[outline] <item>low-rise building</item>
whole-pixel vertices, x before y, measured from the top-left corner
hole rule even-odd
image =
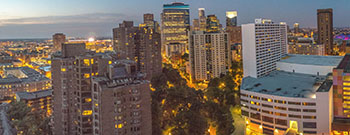
[[[288,53],[290,54],[294,54],[311,55],[325,55],[324,45],[322,44],[315,44],[312,38],[298,38],[297,41],[293,42],[290,42],[288,46]]]
[[[331,73],[333,68],[335,68],[343,57],[328,56],[290,55],[283,58],[281,61],[277,62],[277,69],[274,71],[263,77],[255,78],[250,76],[243,78],[241,88],[241,95],[242,115],[246,118],[247,130],[270,135],[282,135],[290,133],[305,134],[303,135],[320,134],[329,135],[331,132],[331,128],[333,115],[332,111],[333,105],[333,78]]]
[[[20,101],[25,103],[30,107],[32,108],[32,111],[41,111],[48,116],[50,116],[52,113],[52,94],[53,90],[51,89],[47,90],[43,90],[34,92],[17,92],[16,95],[16,101],[20,102]]]
[[[5,68],[4,71],[2,78],[0,78],[0,98],[9,97],[14,97],[17,91],[18,92],[33,92],[41,90],[50,89],[51,87],[51,83],[50,79],[41,74],[33,69],[32,69],[28,67],[15,67],[11,68]]]

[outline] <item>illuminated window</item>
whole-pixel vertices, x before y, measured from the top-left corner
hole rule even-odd
[[[91,115],[92,114],[92,110],[84,110],[82,114],[83,115]]]
[[[61,68],[61,71],[64,72],[66,71],[66,68]]]
[[[90,78],[90,74],[86,73],[84,74],[84,78]]]
[[[349,95],[350,97],[350,92],[343,92],[344,95]]]
[[[350,83],[344,82],[343,85],[346,86],[350,86]]]
[[[89,60],[91,61],[91,64],[94,64],[94,59]]]
[[[344,96],[343,99],[350,99],[350,96]]]
[[[350,90],[350,87],[343,87],[343,90]]]
[[[91,98],[85,98],[85,102],[91,102]]]
[[[112,64],[112,61],[110,61],[107,63]]]
[[[84,65],[86,66],[90,66],[90,60],[88,59],[84,59]]]
[[[343,79],[343,81],[350,81],[350,76],[344,76]]]

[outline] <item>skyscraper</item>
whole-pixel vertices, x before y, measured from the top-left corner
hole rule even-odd
[[[161,39],[160,34],[156,32],[155,28],[149,24],[156,21],[149,20],[153,18],[149,14],[145,16],[145,22],[138,27],[133,26],[133,22],[124,21],[118,28],[113,29],[113,34],[115,45],[115,49],[120,59],[126,59],[134,61],[137,63],[137,71],[147,74],[147,79],[151,79],[154,76],[158,76],[161,71]]]
[[[191,73],[192,79],[200,81],[206,80],[210,80],[211,78],[220,77],[221,74],[226,74],[229,68],[231,63],[230,46],[228,42],[229,38],[228,34],[224,32],[212,32],[208,33],[204,31],[194,31],[190,34],[189,43],[190,43],[189,50],[189,56]]]
[[[215,15],[208,15],[207,17],[206,28],[206,32],[219,32],[221,27],[219,20]]]
[[[233,26],[238,26],[237,21],[237,11],[227,11],[226,14],[226,27]]]
[[[54,88],[53,101],[53,128],[54,126],[53,133],[56,135],[68,135],[75,134],[79,135],[88,134],[93,134],[92,115],[92,100],[91,77],[107,72],[107,68],[110,63],[112,63],[110,55],[104,54],[99,54],[92,52],[88,52],[85,48],[85,44],[62,44],[62,54],[55,54],[52,58],[52,75]]]
[[[192,31],[199,31],[200,29],[200,24],[199,19],[193,19],[193,23],[192,21],[193,26],[191,30]]]
[[[286,44],[287,38],[286,27],[287,27],[285,23],[281,23],[275,24],[271,20],[263,19],[256,19],[254,24],[246,24],[242,25],[242,33],[243,59],[244,77],[250,76],[255,78],[264,76],[268,74],[276,69],[276,62],[280,60],[286,53],[287,43]]]
[[[318,36],[318,40],[317,40],[319,44],[325,44],[325,51],[326,55],[334,55],[333,48],[334,48],[333,41],[333,10],[331,9],[318,9],[317,12],[317,18]]]
[[[171,57],[173,55],[180,55],[184,54],[187,47],[188,41],[188,33],[190,30],[190,22],[189,7],[190,6],[183,3],[175,2],[175,3],[163,5],[163,11],[161,14],[161,29],[162,49],[162,53],[169,52],[165,54],[167,57]]]
[[[66,36],[62,33],[57,33],[53,35],[53,51],[61,51],[61,47],[64,42],[65,44],[66,38]]]
[[[300,32],[299,27],[299,23],[294,23],[293,28],[294,26],[294,33],[299,33]]]
[[[206,29],[206,20],[207,22],[205,14],[205,9],[204,8],[200,8],[198,9],[199,15],[199,30],[201,31],[205,31]]]

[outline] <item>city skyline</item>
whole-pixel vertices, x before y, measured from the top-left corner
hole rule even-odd
[[[106,0],[99,2],[91,0],[85,1],[78,0],[73,2],[64,0],[52,2],[40,0],[28,1],[19,0],[15,1],[4,0],[0,7],[0,39],[37,38],[47,38],[55,32],[62,32],[67,34],[67,36],[84,37],[94,36],[103,37],[111,37],[112,33],[111,28],[115,27],[124,20],[134,21],[137,24],[142,23],[142,17],[143,13],[154,13],[156,21],[160,21],[160,14],[162,9],[162,5],[174,2],[169,0],[163,1],[156,0],[144,1],[116,1]],[[342,0],[335,2],[327,0],[315,0],[305,1],[297,0],[279,1],[273,0],[268,4],[264,1],[251,0],[247,1],[237,0],[223,0],[220,2],[216,2],[208,0],[201,2],[190,0],[186,0],[185,3],[190,5],[190,20],[197,18],[198,12],[198,8],[205,7],[207,15],[216,14],[224,26],[225,24],[225,11],[238,10],[238,25],[252,23],[257,18],[269,18],[277,22],[282,21],[286,22],[290,26],[296,22],[299,22],[301,28],[308,27],[316,28],[317,22],[317,16],[316,9],[323,8],[334,8],[334,27],[349,27],[348,23],[350,16],[347,14],[342,14],[349,11],[346,5],[350,5],[350,1]],[[132,7],[135,9],[131,14],[130,10]]]

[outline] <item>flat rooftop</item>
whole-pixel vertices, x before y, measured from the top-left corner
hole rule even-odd
[[[43,90],[32,92],[17,92],[16,95],[22,100],[31,100],[45,97],[52,96],[52,94],[53,90],[49,89],[51,90]]]
[[[308,55],[293,55],[289,54],[280,61],[280,62],[289,63],[299,64],[308,65],[328,66],[332,66],[336,67],[340,62],[343,58],[343,56],[326,56]]]
[[[286,97],[307,98],[312,98],[315,94],[316,92],[319,88],[324,92],[324,91],[329,91],[330,86],[329,88],[325,87],[323,85],[327,78],[326,76],[319,76],[306,74],[294,73],[282,71],[273,71],[268,75],[264,77],[259,78],[247,77],[243,78],[241,88],[243,90],[265,94],[280,96]],[[323,87],[322,88],[319,87],[322,85]],[[323,89],[328,88],[328,90]]]

